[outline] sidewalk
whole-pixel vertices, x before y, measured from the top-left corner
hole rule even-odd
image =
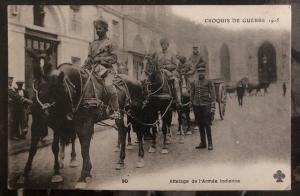
[[[8,140],[8,153],[9,155],[13,155],[24,152],[29,151],[30,147],[31,139],[31,125],[32,119],[30,115],[29,118],[29,125],[28,129],[29,131],[26,136],[26,139],[13,140],[9,139]],[[101,125],[95,124],[95,132],[104,131],[102,130],[112,129],[112,127],[110,127],[115,125],[114,120],[108,119],[103,121],[103,125]],[[53,133],[52,129],[49,128],[48,132],[48,136],[44,138],[44,140],[39,142],[38,144],[38,148],[40,148],[48,146],[52,144],[53,137]],[[111,126],[106,126],[109,125]]]

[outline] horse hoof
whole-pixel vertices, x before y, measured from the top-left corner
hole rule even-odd
[[[92,181],[92,177],[86,177],[85,180],[86,183],[91,183]]]
[[[25,183],[25,178],[22,174],[17,181],[17,184],[21,184],[20,185]]]
[[[192,133],[193,132],[190,131],[186,132],[186,135],[192,135]]]
[[[171,144],[171,140],[169,139],[167,139],[165,143],[167,144]]]
[[[118,170],[120,170],[124,168],[124,164],[118,163],[115,169]]]
[[[152,147],[150,147],[148,151],[150,153],[155,153],[156,151],[156,149]]]
[[[69,167],[72,168],[80,166],[79,165],[78,161],[76,160],[71,160]]]
[[[133,147],[130,143],[130,145],[128,144],[126,148],[126,149],[131,150],[133,149]]]
[[[140,159],[137,163],[137,168],[143,168],[145,166],[144,159]]]
[[[87,183],[85,182],[78,182],[75,187],[75,189],[86,189],[87,185]]]
[[[175,134],[180,135],[180,131],[179,131]]]
[[[64,164],[63,161],[59,161],[59,168],[62,169],[64,168]]]
[[[182,136],[179,140],[180,145],[181,144],[184,144],[184,138]]]
[[[54,183],[62,182],[63,181],[63,177],[60,175],[56,175],[52,176],[51,182]]]
[[[167,149],[162,149],[161,152],[161,154],[168,154],[169,153]]]
[[[114,150],[114,152],[120,152],[120,148],[118,147],[117,146]]]

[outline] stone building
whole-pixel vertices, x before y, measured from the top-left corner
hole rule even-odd
[[[143,66],[143,55],[160,50],[159,41],[161,37],[169,37],[171,41],[170,48],[174,53],[179,53],[187,56],[191,55],[193,45],[199,45],[203,56],[207,63],[208,74],[210,78],[222,78],[230,82],[235,82],[246,75],[251,81],[255,82],[264,80],[277,81],[287,80],[289,76],[289,60],[290,54],[289,33],[284,31],[230,31],[209,27],[204,27],[191,21],[182,18],[172,13],[171,6],[147,6],[99,5],[83,6],[73,5],[69,6],[41,5],[37,6],[27,5],[9,5],[8,10],[8,59],[9,75],[13,76],[18,80],[25,80],[25,86],[30,92],[32,83],[32,60],[26,51],[27,47],[42,50],[53,44],[54,54],[51,59],[53,64],[58,65],[65,62],[70,62],[78,65],[82,65],[87,56],[89,43],[96,37],[93,25],[93,21],[101,16],[108,21],[109,25],[108,35],[118,47],[118,60],[127,64],[129,75],[139,80]]]
[[[119,61],[127,63],[129,75],[139,79],[143,66],[143,55],[149,52],[153,52],[159,50],[159,41],[161,37],[166,36],[158,26],[163,20],[166,14],[168,8],[164,6],[117,6],[101,5],[81,6],[73,5],[69,6],[41,5],[36,6],[30,5],[10,5],[8,8],[8,49],[9,75],[13,76],[18,80],[25,80],[25,88],[31,90],[32,80],[32,60],[30,56],[26,51],[27,48],[33,48],[37,50],[44,50],[53,44],[54,54],[51,60],[53,64],[58,65],[62,63],[69,62],[79,65],[82,65],[87,56],[89,43],[95,39],[95,33],[93,25],[93,21],[102,16],[109,24],[109,28],[108,35],[113,41],[118,48],[117,52]],[[171,49],[176,48],[175,44],[171,42]]]

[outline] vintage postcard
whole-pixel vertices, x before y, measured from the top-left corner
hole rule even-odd
[[[8,188],[45,189],[140,190],[289,190],[291,186],[291,99],[290,94],[291,90],[291,7],[287,5],[248,5],[222,6],[196,5],[190,6],[173,5],[8,5],[8,108],[8,153]]]

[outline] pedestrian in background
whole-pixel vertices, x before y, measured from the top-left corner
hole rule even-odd
[[[18,133],[20,133],[19,138],[21,139],[25,139],[28,131],[28,106],[26,106],[22,104],[17,104],[16,107],[16,125],[19,130],[18,129]],[[15,90],[17,94],[24,98],[27,98],[28,100],[29,96],[28,93],[23,87],[24,82],[22,81],[17,81],[16,84],[17,84],[17,88]]]
[[[236,89],[238,101],[239,106],[241,106],[242,108],[243,103],[243,99],[245,91],[245,90],[244,86],[242,82],[239,82],[237,86],[237,89]]]
[[[10,139],[15,140],[17,140],[21,138],[21,133],[20,135],[18,124],[17,117],[17,109],[19,106],[20,105],[26,106],[33,103],[32,102],[32,101],[26,98],[19,95],[12,86],[13,80],[15,78],[11,77],[8,77],[8,132]]]
[[[196,67],[197,73],[197,77],[191,84],[191,99],[196,122],[199,128],[200,134],[200,139],[201,141],[199,145],[195,147],[197,149],[206,148],[208,142],[208,150],[213,150],[212,138],[211,129],[212,121],[214,117],[216,97],[215,93],[215,89],[214,85],[212,81],[205,78],[206,69],[204,65],[199,65]],[[207,141],[205,140],[207,136]]]
[[[286,84],[287,83],[283,82],[283,87],[282,85],[283,91],[283,96],[287,95],[286,94],[287,89]]]

